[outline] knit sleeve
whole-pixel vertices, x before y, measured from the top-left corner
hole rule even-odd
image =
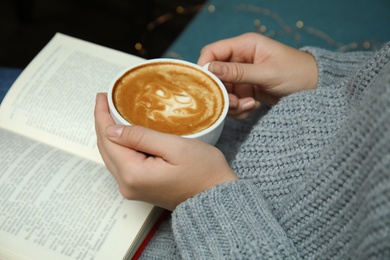
[[[369,51],[365,51],[347,52],[343,53],[339,52],[333,52],[328,50],[312,47],[305,47],[300,50],[310,53],[316,60],[318,68],[319,77],[318,88],[325,87],[332,85],[338,85],[342,81],[347,80],[348,77],[354,76],[360,67],[371,57],[373,53]]]
[[[239,180],[214,187],[180,204],[172,215],[172,225],[176,243],[181,255],[186,259],[248,259],[261,256],[274,259],[298,259],[298,252],[270,211],[258,188],[250,180]]]

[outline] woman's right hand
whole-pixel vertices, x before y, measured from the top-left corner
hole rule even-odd
[[[298,50],[283,44],[257,33],[247,33],[236,37],[219,41],[208,45],[203,48],[199,57],[198,64],[203,66],[210,61],[209,70],[222,80],[229,93],[229,102],[230,104],[229,115],[237,119],[243,119],[250,115],[255,109],[259,107],[261,102],[271,105],[277,103],[280,98],[298,91],[313,89],[317,86],[318,71],[316,62],[314,58],[311,54]]]

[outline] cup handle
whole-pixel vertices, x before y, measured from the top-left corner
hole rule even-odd
[[[210,64],[210,62],[209,62],[202,66],[203,69],[208,70],[208,68]]]

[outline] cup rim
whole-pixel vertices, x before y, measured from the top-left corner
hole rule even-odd
[[[123,125],[133,125],[122,117],[115,106],[113,102],[112,91],[118,79],[130,70],[135,68],[139,66],[143,66],[144,64],[166,62],[184,64],[198,69],[205,73],[209,76],[216,82],[220,89],[224,100],[223,108],[217,120],[213,124],[206,128],[201,131],[194,133],[186,135],[179,135],[187,138],[196,138],[207,134],[215,129],[223,123],[227,115],[229,107],[229,100],[227,91],[224,85],[220,79],[211,72],[205,66],[203,67],[197,64],[187,61],[178,59],[170,58],[155,58],[139,62],[123,69],[118,73],[116,75],[110,83],[107,95],[108,102],[109,108],[110,113],[115,114],[111,116],[113,116]]]

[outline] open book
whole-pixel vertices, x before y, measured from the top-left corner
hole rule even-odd
[[[115,181],[104,165],[96,146],[93,112],[97,92],[106,92],[109,83],[116,74],[127,66],[141,62],[141,58],[57,33],[53,38],[26,68],[10,89],[0,107],[0,259],[106,259],[128,259],[133,256],[163,211],[159,208],[145,203],[125,200],[119,192]]]

